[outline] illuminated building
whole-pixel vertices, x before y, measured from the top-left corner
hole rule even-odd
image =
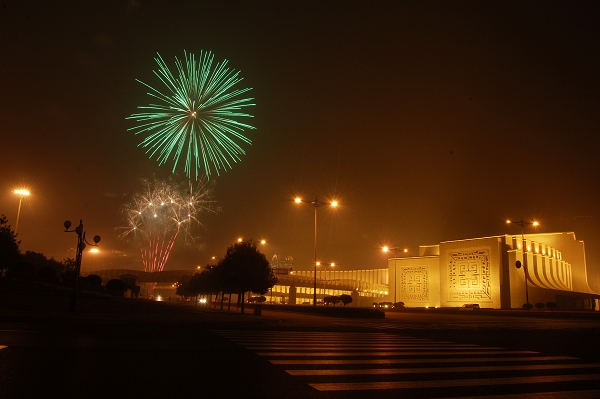
[[[287,275],[294,270],[293,269],[294,262],[292,256],[287,256],[284,260],[280,260],[276,254],[274,254],[271,261],[270,265],[275,275]]]
[[[388,259],[389,281],[397,284],[389,286],[389,298],[393,298],[409,307],[460,307],[464,304],[477,303],[483,308],[507,309],[522,308],[528,294],[530,304],[554,302],[561,309],[598,309],[599,294],[591,290],[588,284],[584,242],[576,240],[574,232],[537,234],[506,235],[441,242],[436,245],[420,246],[419,256],[392,258]]]

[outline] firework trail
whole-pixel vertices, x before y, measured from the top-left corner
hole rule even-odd
[[[208,212],[216,213],[216,208],[212,196],[212,184],[202,179],[193,186],[191,181],[186,188],[172,180],[154,180],[144,180],[144,190],[134,195],[132,201],[124,207],[124,211],[128,225],[124,229],[122,236],[129,237],[137,241],[140,247],[144,271],[151,272],[162,271],[179,235],[184,234],[186,239],[194,239],[192,232],[194,225],[201,226],[198,217],[202,214]]]
[[[251,140],[242,134],[245,129],[255,128],[238,120],[253,116],[241,111],[246,107],[254,106],[252,98],[239,98],[252,88],[234,89],[241,80],[240,71],[229,69],[227,60],[215,63],[213,53],[201,51],[198,57],[184,51],[184,62],[175,57],[175,72],[171,71],[159,54],[155,59],[159,69],[153,71],[162,84],[162,91],[142,81],[137,80],[151,91],[146,93],[158,102],[139,107],[143,112],[131,114],[128,118],[140,124],[127,130],[146,136],[139,145],[145,148],[151,159],[156,158],[161,166],[171,159],[174,173],[184,154],[185,172],[188,178],[197,180],[204,175],[209,179],[213,170],[218,175],[221,170],[231,169],[231,162],[238,162],[245,153],[239,142],[251,144]]]

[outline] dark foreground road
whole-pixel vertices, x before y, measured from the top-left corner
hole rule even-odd
[[[600,330],[596,320],[537,319],[476,315],[388,314],[385,320],[344,319],[266,311],[260,316],[213,311],[166,303],[108,298],[84,298],[79,301],[77,313],[65,313],[67,299],[46,296],[39,304],[20,305],[0,294],[0,391],[0,398],[78,397],[99,398],[125,398],[138,397],[161,398],[193,397],[248,398],[442,398],[459,397],[484,398],[600,398]]]

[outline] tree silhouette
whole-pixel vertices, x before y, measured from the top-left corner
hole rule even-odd
[[[101,287],[102,283],[102,279],[99,275],[91,274],[86,277],[85,278],[85,286],[92,287]]]
[[[37,279],[40,281],[48,283],[56,283],[58,280],[58,275],[55,269],[49,266],[43,266],[37,270]]]
[[[222,287],[222,291],[231,293],[236,292],[241,295],[241,312],[244,313],[244,296],[246,292],[251,292],[263,295],[272,287],[276,284],[277,280],[265,256],[257,250],[257,243],[251,240],[235,243],[227,248],[226,256],[219,263],[216,268],[219,283]]]
[[[107,290],[122,292],[124,292],[128,287],[126,283],[119,279],[112,279],[107,282],[105,286]]]
[[[17,236],[11,228],[5,215],[1,215],[0,218],[0,276],[4,276],[4,271],[13,267],[16,265],[20,258],[19,242],[16,238]]]
[[[7,276],[23,280],[31,280],[35,277],[34,270],[34,266],[29,262],[23,261],[19,261],[8,270]]]
[[[196,273],[191,276],[183,276],[179,279],[176,292],[177,295],[192,297],[200,295],[211,295],[221,291],[221,287],[217,278],[218,277],[214,266],[209,265],[200,273]]]
[[[323,302],[328,306],[331,302],[334,306],[341,301],[341,298],[338,296],[325,296]]]
[[[189,282],[191,291],[195,293],[195,295],[211,295],[218,292],[219,290],[215,276],[214,268],[208,267],[201,272],[201,273],[193,275]]]
[[[352,301],[352,297],[349,295],[345,294],[341,294],[340,297],[340,299],[344,306],[351,303]]]
[[[36,273],[37,275],[39,270],[46,267],[50,267],[54,269],[57,276],[66,270],[64,264],[56,260],[52,257],[48,258],[42,253],[37,252],[28,250],[21,257],[22,260],[29,263],[33,265],[35,274]]]
[[[192,277],[193,276],[184,275],[179,278],[177,282],[176,295],[178,295],[182,297],[191,297],[197,295],[191,290],[190,281]]]
[[[66,258],[61,262],[64,266],[64,267],[65,272],[70,271],[75,271],[76,267],[77,264],[75,259],[73,258]]]

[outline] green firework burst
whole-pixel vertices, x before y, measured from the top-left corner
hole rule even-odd
[[[213,169],[218,176],[221,170],[231,169],[231,162],[237,163],[245,152],[238,143],[251,144],[251,140],[242,134],[247,129],[255,129],[250,125],[239,121],[253,116],[242,111],[247,107],[254,106],[253,99],[241,96],[252,88],[239,89],[234,87],[241,81],[240,72],[228,67],[228,61],[215,62],[213,53],[201,51],[198,57],[184,51],[184,62],[175,57],[176,68],[173,74],[158,52],[155,59],[159,69],[153,71],[163,84],[162,92],[142,81],[136,80],[151,90],[147,94],[159,102],[137,107],[144,112],[135,113],[128,117],[140,124],[127,130],[146,137],[138,146],[145,148],[151,159],[156,159],[161,165],[173,160],[173,173],[177,169],[184,154],[185,175],[198,180],[204,173],[209,179]]]

